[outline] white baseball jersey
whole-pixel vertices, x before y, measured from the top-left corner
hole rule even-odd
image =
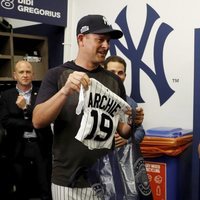
[[[128,103],[127,103],[121,98],[95,79],[91,78],[90,77],[91,83],[87,91],[85,91],[82,87],[79,96],[79,102],[76,110],[76,114],[80,114],[83,108],[83,115],[80,128],[75,138],[80,141],[84,144],[90,149],[111,148],[113,140],[113,138],[117,128],[119,120],[123,122],[127,122],[128,117],[124,112],[131,108]]]
[[[84,188],[72,188],[59,185],[52,183],[52,196],[53,200],[101,200],[103,199],[97,196],[96,196],[95,192],[92,188],[88,187]]]

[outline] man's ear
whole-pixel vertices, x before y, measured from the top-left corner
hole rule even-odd
[[[16,72],[13,72],[13,77],[15,81],[16,79]]]
[[[84,34],[78,34],[77,39],[79,45],[82,45],[83,37],[84,39]]]

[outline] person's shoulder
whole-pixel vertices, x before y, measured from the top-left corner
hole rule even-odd
[[[53,79],[58,77],[62,72],[66,70],[67,66],[67,63],[63,63],[65,64],[61,64],[57,66],[49,68],[46,73],[45,78],[46,78],[49,79],[47,78]]]
[[[100,68],[104,74],[117,81],[121,79],[117,76],[117,75],[110,71],[105,69],[105,68],[102,67]]]
[[[33,84],[32,91],[33,92],[38,92],[39,90],[39,86],[37,86]]]
[[[14,88],[10,88],[3,91],[1,91],[0,96],[0,100],[3,101],[7,102],[15,98],[18,94],[17,89],[16,91],[16,87],[12,87]]]
[[[3,95],[7,95],[11,94],[14,95],[12,94],[17,93],[15,85],[14,87],[7,89],[1,92],[2,97]]]
[[[68,61],[64,63],[54,67],[50,68],[49,67],[48,73],[53,73],[53,74],[62,72],[63,71],[67,69],[75,68],[74,67],[74,65],[72,61]]]
[[[113,73],[109,71],[102,67],[99,67],[97,70],[97,72],[99,72],[97,76],[94,75],[94,79],[95,78],[105,86],[113,92],[117,94],[119,96],[125,100],[126,100],[125,89],[123,83],[119,77]]]
[[[64,63],[59,65],[58,65],[54,67],[48,69],[50,70],[47,71],[53,71],[53,72],[62,70],[66,68],[66,63]]]

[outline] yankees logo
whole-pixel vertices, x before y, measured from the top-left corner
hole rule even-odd
[[[13,9],[14,7],[14,0],[2,0],[1,2],[1,6],[6,9]]]
[[[109,25],[110,25],[105,17],[103,17],[104,24]]]
[[[169,34],[173,29],[168,25],[166,23],[162,23],[158,29],[155,38],[155,42],[153,46],[154,53],[153,62],[155,66],[155,72],[151,70],[152,66],[150,67],[142,60],[143,56],[145,52],[145,49],[148,43],[148,39],[151,33],[152,27],[159,18],[159,16],[154,9],[147,5],[147,15],[145,24],[143,32],[137,48],[134,44],[134,42],[131,37],[131,32],[129,29],[126,17],[127,15],[126,11],[128,10],[126,6],[119,14],[116,20],[117,23],[121,28],[124,34],[125,39],[127,45],[125,46],[117,40],[115,41],[111,41],[110,45],[110,49],[111,55],[117,55],[116,49],[118,49],[129,59],[131,63],[132,75],[132,81],[131,96],[136,102],[141,103],[145,102],[142,97],[140,90],[140,71],[142,70],[151,80],[155,86],[160,101],[160,105],[162,105],[174,94],[174,90],[171,89],[166,78],[164,69],[163,58],[163,51],[166,39]]]

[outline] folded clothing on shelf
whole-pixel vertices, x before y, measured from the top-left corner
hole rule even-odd
[[[158,157],[164,155],[172,156],[176,156],[183,152],[185,149],[191,145],[193,136],[193,133],[191,129],[185,129],[169,127],[158,127],[156,128],[148,129],[144,138],[140,145],[141,149],[141,151],[144,157]]]

